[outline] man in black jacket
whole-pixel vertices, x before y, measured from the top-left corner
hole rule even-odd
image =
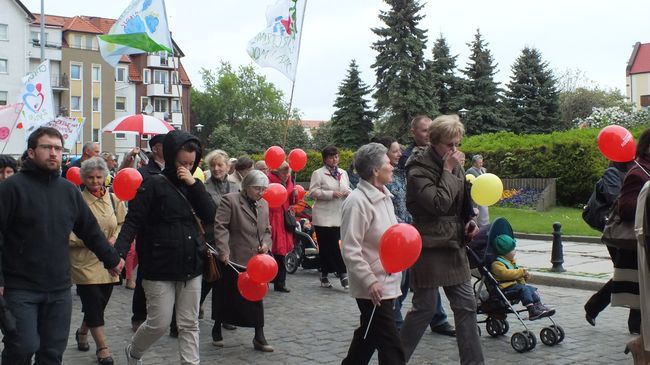
[[[29,364],[35,352],[37,364],[61,364],[63,353],[67,345],[71,316],[71,288],[69,249],[69,236],[72,231],[82,239],[88,248],[100,259],[113,275],[118,275],[125,264],[114,248],[110,246],[78,189],[68,181],[60,177],[63,145],[63,137],[55,128],[41,127],[34,131],[28,139],[28,156],[20,172],[0,185],[0,269],[0,292],[4,297],[10,310],[16,318],[17,333],[4,336],[5,345],[2,355],[2,365]]]

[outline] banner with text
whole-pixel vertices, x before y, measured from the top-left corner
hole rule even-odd
[[[25,138],[27,139],[31,133],[37,128],[46,123],[54,120],[56,114],[53,107],[53,98],[51,86],[51,82],[50,65],[49,60],[44,60],[38,67],[22,78],[23,85],[18,102],[24,104],[19,120],[25,128]]]
[[[58,130],[63,135],[64,141],[64,147],[69,150],[74,149],[75,143],[79,140],[79,136],[82,128],[85,121],[84,117],[73,118],[63,117],[57,117],[57,118],[45,124],[45,126],[54,128]]]

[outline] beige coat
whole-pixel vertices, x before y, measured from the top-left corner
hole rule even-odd
[[[351,193],[343,204],[341,233],[343,258],[346,265],[349,277],[349,294],[355,298],[370,299],[369,290],[371,285],[378,282],[382,288],[382,299],[392,299],[400,296],[401,272],[389,276],[385,271],[379,257],[379,246],[381,237],[388,228],[397,223],[391,198],[392,194],[385,188],[383,193],[365,180],[360,180],[356,190]]]
[[[314,204],[312,210],[312,224],[316,226],[331,227],[341,227],[341,212],[344,199],[340,198],[334,198],[333,191],[346,192],[351,191],[347,172],[339,168],[340,179],[336,179],[331,176],[325,166],[312,172],[310,183],[309,193],[314,200]]]
[[[71,232],[70,239],[70,255],[72,279],[73,283],[78,284],[102,284],[118,282],[120,277],[112,276],[98,259],[95,254],[86,247],[81,239]],[[97,198],[86,190],[82,194],[83,198],[88,205],[90,209],[107,239],[116,239],[124,222],[126,214],[126,209],[125,204],[118,199],[113,194],[112,198],[115,205],[115,210],[111,201],[111,194],[106,194],[101,198]]]
[[[271,248],[271,229],[269,221],[269,210],[267,202],[261,198],[257,203],[257,214],[253,212],[245,197],[239,193],[230,193],[223,196],[217,211],[215,221],[215,245],[221,255],[228,255],[230,261],[238,265],[246,266],[250,258],[257,254],[260,245],[265,244]]]

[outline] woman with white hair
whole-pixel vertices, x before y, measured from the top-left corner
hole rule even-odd
[[[393,313],[394,300],[400,296],[401,272],[390,275],[385,272],[379,257],[380,238],[388,228],[397,222],[390,193],[384,185],[391,182],[394,169],[387,154],[387,148],[377,143],[370,143],[359,148],[354,156],[354,163],[361,179],[357,187],[343,203],[341,225],[342,251],[349,277],[349,293],[357,302],[360,312],[360,326],[356,329],[347,355],[341,364],[368,364],[376,349],[378,353],[379,364],[405,364],[405,356],[400,340]],[[367,336],[363,336],[369,326]]]
[[[245,266],[254,255],[268,253],[271,243],[271,230],[269,220],[269,207],[265,200],[261,199],[264,192],[269,184],[268,177],[262,172],[258,170],[252,170],[242,179],[241,192],[224,195],[216,213],[214,233],[216,247],[219,252],[220,268],[223,277],[215,283],[212,306],[212,318],[217,323],[225,323],[241,327],[255,327],[255,335],[253,340],[254,350],[272,353],[273,349],[266,341],[263,330],[264,322],[263,301],[252,302],[245,299],[239,292],[237,285],[238,274],[235,269],[241,272],[246,270]],[[214,326],[212,333],[214,346],[223,348],[224,344],[220,326]]]
[[[75,335],[78,351],[89,351],[89,346],[87,337],[89,330],[96,344],[96,356],[99,364],[113,364],[113,360],[109,351],[104,330],[104,311],[112,293],[114,284],[119,281],[118,277],[110,275],[94,253],[87,248],[82,240],[72,233],[69,240],[70,248],[71,272],[72,280],[76,285],[82,304],[83,320]],[[109,172],[106,162],[100,157],[92,157],[81,164],[80,174],[85,187],[82,193],[82,197],[89,207],[107,238],[110,244],[114,244],[126,216],[126,205],[106,189],[105,182]]]

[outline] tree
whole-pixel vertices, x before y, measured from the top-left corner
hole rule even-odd
[[[555,130],[567,129],[569,125],[563,125],[560,121],[558,92],[556,88],[556,81],[551,71],[548,67],[548,63],[543,61],[541,54],[537,49],[525,47],[520,55],[512,66],[512,73],[506,94],[506,103],[511,119],[509,124],[510,130],[516,133],[549,133]]]
[[[406,138],[412,118],[420,114],[428,114],[432,115],[437,113],[437,107],[427,93],[426,77],[423,71],[424,67],[424,50],[426,46],[426,31],[418,28],[418,24],[424,17],[418,14],[422,7],[417,0],[383,0],[390,6],[390,10],[380,12],[379,19],[385,23],[387,27],[375,28],[371,29],[380,39],[372,44],[372,48],[378,52],[375,63],[371,67],[375,69],[376,78],[375,91],[373,96],[376,100],[377,113],[388,121],[380,125],[382,134],[392,135],[402,140]]]
[[[368,109],[368,102],[364,97],[370,93],[369,87],[364,84],[360,78],[358,66],[354,60],[351,60],[347,75],[341,84],[334,105],[337,109],[332,118],[332,130],[335,144],[340,147],[355,149],[369,141],[369,135],[373,128],[373,123],[374,113]]]
[[[324,148],[330,145],[335,145],[334,132],[333,134],[332,122],[326,122],[322,123],[314,133],[312,142],[312,146],[314,150],[320,151]]]
[[[565,125],[573,125],[575,120],[588,117],[597,108],[620,108],[628,112],[631,112],[631,105],[625,101],[625,97],[619,89],[605,90],[598,88],[586,88],[580,87],[573,90],[560,92],[559,97],[559,106],[562,123]]]
[[[432,60],[425,62],[425,71],[429,86],[428,90],[430,97],[434,100],[438,107],[440,113],[445,114],[455,113],[459,110],[463,108],[459,99],[462,93],[462,79],[455,75],[457,55],[451,56],[449,47],[444,36],[441,34],[434,44],[432,51]]]
[[[468,44],[471,50],[467,67],[462,71],[465,75],[467,79],[465,83],[463,102],[462,108],[470,110],[464,118],[464,121],[468,134],[477,134],[495,132],[506,129],[506,122],[503,117],[499,104],[499,92],[498,83],[494,81],[497,64],[495,64],[491,53],[487,47],[489,44],[483,40],[479,30],[477,30],[474,41]]]

